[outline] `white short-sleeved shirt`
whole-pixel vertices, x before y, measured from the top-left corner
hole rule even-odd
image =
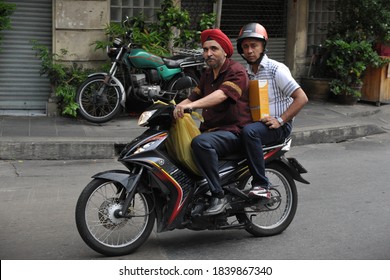
[[[276,117],[280,117],[283,113],[290,106],[293,101],[291,94],[297,89],[301,87],[299,85],[292,76],[290,71],[286,65],[275,60],[269,59],[267,55],[264,55],[257,73],[253,73],[250,65],[247,65],[247,71],[249,75],[250,80],[267,80],[268,82],[269,103],[270,107],[270,115]]]

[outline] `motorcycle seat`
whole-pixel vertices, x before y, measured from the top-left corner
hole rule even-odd
[[[218,159],[221,161],[237,161],[245,159],[245,155],[243,151],[242,152],[238,152],[224,156]]]
[[[224,156],[220,158],[220,160],[227,161],[234,161],[241,160],[245,158],[245,154],[243,150],[240,150],[240,151]],[[265,151],[272,150],[273,149],[287,145],[290,140],[291,142],[291,136],[289,136],[282,142],[278,142],[272,143],[268,145],[263,145],[262,147],[264,152]]]
[[[186,56],[181,55],[177,55],[169,58],[162,58],[165,64],[168,68],[178,68],[180,67],[182,63],[189,62],[195,62],[194,58]]]

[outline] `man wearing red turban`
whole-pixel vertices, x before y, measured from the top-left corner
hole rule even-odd
[[[224,190],[220,184],[218,166],[219,157],[227,156],[239,150],[241,146],[240,134],[243,127],[251,121],[248,90],[249,80],[245,69],[241,64],[230,59],[233,53],[233,46],[228,37],[219,29],[209,29],[201,32],[201,39],[204,58],[208,67],[202,75],[199,84],[192,92],[187,99],[178,104],[174,111],[174,118],[184,117],[184,109],[201,109],[204,121],[200,126],[202,133],[193,139],[191,145],[195,162],[202,175],[207,179],[212,196],[208,209],[204,211],[202,215],[215,215],[224,211],[229,202],[225,196]]]
[[[233,46],[229,38],[219,29],[210,29],[203,31],[201,34],[201,41],[202,45],[203,45],[205,41],[211,40],[215,40],[223,49],[227,55],[227,57],[231,57],[233,53]]]

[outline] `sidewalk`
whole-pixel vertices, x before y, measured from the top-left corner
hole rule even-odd
[[[52,160],[115,158],[123,147],[127,143],[143,132],[145,128],[137,127],[138,118],[122,116],[110,122],[98,125],[90,123],[84,120],[61,117],[31,116],[8,116],[0,115],[0,159],[5,160],[41,160],[45,159]],[[385,133],[390,131],[390,104],[383,104],[379,107],[371,103],[359,103],[353,106],[341,105],[329,102],[320,102],[310,101],[295,119],[293,134],[293,145],[338,142],[379,133]]]

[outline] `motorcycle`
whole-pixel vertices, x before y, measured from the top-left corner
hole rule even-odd
[[[219,172],[222,185],[229,203],[223,213],[213,216],[203,215],[203,210],[208,208],[211,198],[207,181],[203,178],[193,173],[168,153],[165,144],[170,135],[169,131],[173,121],[174,104],[154,103],[139,117],[138,125],[148,128],[144,133],[133,140],[123,149],[118,159],[128,170],[109,170],[94,175],[92,180],[81,193],[77,202],[75,216],[78,232],[86,244],[95,251],[107,256],[116,256],[130,254],[139,248],[148,239],[156,221],[158,233],[176,229],[209,230],[243,229],[257,237],[271,236],[283,232],[292,221],[296,212],[298,198],[295,180],[303,183],[310,184],[300,175],[308,171],[294,158],[286,158],[285,153],[290,149],[291,138],[286,139],[285,142],[264,148],[264,155],[266,162],[266,173],[272,185],[271,198],[253,198],[248,196],[252,178],[244,155],[236,154],[219,160]]]
[[[89,75],[87,79],[78,87],[76,94],[76,102],[79,106],[78,112],[82,117],[91,122],[96,123],[103,123],[111,120],[116,117],[123,108],[126,108],[126,101],[133,102],[139,102],[138,105],[146,103],[151,103],[156,100],[174,100],[178,102],[185,99],[189,95],[191,88],[195,87],[199,82],[200,75],[205,65],[201,50],[178,49],[173,57],[162,57],[154,55],[144,50],[139,46],[133,42],[131,29],[126,33],[124,42],[121,38],[114,38],[112,47],[107,48],[107,54],[113,61],[110,69],[108,73],[96,73]],[[183,77],[190,77],[193,83],[186,89],[178,90],[175,85]],[[123,24],[126,25],[128,20],[127,18]]]

